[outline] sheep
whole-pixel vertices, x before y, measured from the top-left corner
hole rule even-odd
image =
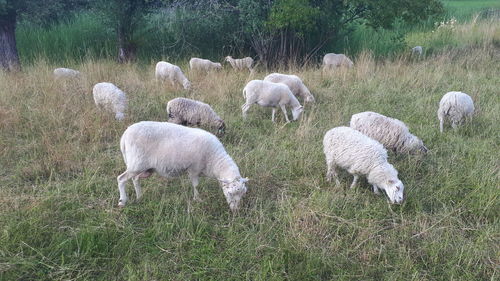
[[[353,63],[348,57],[343,54],[342,54],[329,53],[324,56],[323,61],[323,70],[327,70],[329,69],[341,67],[345,67],[349,68],[353,67]]]
[[[424,145],[421,139],[410,133],[408,128],[402,121],[388,117],[378,113],[372,112],[362,112],[351,116],[350,127],[361,132],[367,136],[380,142],[386,149],[390,149],[397,153],[412,153],[420,151],[421,152],[426,153],[427,149]]]
[[[273,73],[268,75],[263,80],[276,83],[282,83],[288,86],[292,92],[296,97],[301,97],[304,101],[304,103],[311,102],[309,103],[314,103],[315,99],[308,89],[299,77],[295,75],[289,75],[277,73]]]
[[[399,180],[397,171],[391,164],[387,162],[387,151],[381,144],[360,132],[348,127],[337,127],[326,132],[323,141],[324,151],[327,167],[326,179],[330,182],[334,176],[337,185],[340,185],[336,168],[338,166],[348,171],[354,178],[350,188],[355,188],[360,175],[366,176],[368,183],[372,185],[374,194],[379,194],[379,189],[385,190],[391,203],[402,203],[404,194],[404,184]]]
[[[156,64],[155,75],[157,80],[169,80],[171,84],[174,88],[176,85],[176,83],[182,84],[182,85],[185,90],[188,90],[192,87],[190,82],[183,73],[181,69],[177,66],[163,61],[161,61]]]
[[[191,70],[196,71],[203,71],[208,72],[214,70],[219,70],[223,69],[221,63],[215,63],[207,59],[195,58],[191,58],[189,62],[190,68]]]
[[[193,186],[194,199],[200,201],[199,194],[196,188],[199,182],[199,177],[203,175],[218,180],[231,210],[234,212],[238,210],[240,201],[247,190],[245,183],[249,180],[242,177],[238,167],[228,154],[219,140],[212,134],[199,128],[191,128],[166,122],[143,121],[129,126],[122,135],[120,142],[120,147],[127,170],[121,174],[117,178],[120,197],[118,207],[124,207],[128,199],[125,189],[127,180],[132,179],[137,199],[141,199],[142,193],[139,179],[148,177],[155,172],[164,178],[177,177],[187,173]]]
[[[411,49],[411,54],[415,56],[422,56],[423,52],[423,47],[421,46],[416,46]]]
[[[166,110],[168,114],[168,122],[183,125],[191,126],[196,125],[196,126],[203,125],[217,129],[217,135],[222,136],[225,130],[225,125],[224,120],[220,118],[208,104],[198,101],[190,99],[178,97],[169,101],[167,104]]]
[[[463,122],[464,119],[470,119],[475,110],[474,105],[472,98],[468,95],[462,92],[453,91],[445,94],[440,101],[439,106],[437,113],[440,124],[440,132],[443,133],[443,125],[445,120],[447,119],[451,121],[451,124],[454,129]]]
[[[243,90],[243,96],[246,100],[246,103],[242,105],[243,118],[246,118],[246,113],[249,109],[251,105],[255,103],[264,107],[272,107],[272,122],[275,122],[275,117],[276,107],[280,107],[284,113],[287,123],[291,122],[287,117],[286,104],[292,108],[293,121],[297,120],[303,111],[303,108],[297,99],[286,85],[281,83],[276,83],[259,80],[252,80],[247,84]]]
[[[103,108],[107,110],[111,111],[115,113],[115,118],[120,121],[124,119],[128,104],[127,98],[125,93],[113,84],[106,82],[102,82],[96,84],[93,88],[93,96],[95,103],[98,108]]]
[[[53,72],[55,79],[75,78],[79,77],[80,76],[80,72],[79,71],[67,68],[55,68]]]
[[[229,62],[233,68],[233,69],[238,70],[242,70],[245,68],[246,68],[250,71],[252,71],[252,65],[254,61],[251,57],[247,57],[240,59],[234,59],[230,56],[226,56],[228,57],[225,57],[225,61]]]

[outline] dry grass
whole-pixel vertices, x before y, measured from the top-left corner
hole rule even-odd
[[[368,51],[359,56],[354,69],[323,73],[317,68],[289,71],[302,77],[318,102],[307,106],[301,121],[285,125],[282,114],[278,114],[278,124],[271,124],[271,110],[253,106],[246,121],[241,119],[242,89],[250,79],[262,79],[267,73],[233,72],[230,68],[207,75],[187,73],[195,88],[189,92],[156,83],[153,77],[154,65],[120,65],[104,60],[89,60],[75,67],[86,75],[79,80],[53,81],[51,63],[39,61],[19,74],[0,73],[0,84],[4,89],[0,95],[0,230],[0,280],[63,280],[76,279],[109,280],[184,280],[189,279],[238,280],[317,279],[410,280],[493,280],[498,278],[499,138],[500,126],[499,51],[492,43],[487,47],[466,50],[466,55],[457,56],[452,51],[419,61],[403,59],[376,62]],[[236,216],[231,216],[215,180],[203,180],[200,189],[204,202],[192,202],[188,179],[153,179],[144,181],[145,199],[120,210],[116,207],[118,198],[116,177],[124,168],[118,145],[120,136],[128,125],[143,120],[166,120],[166,102],[178,95],[206,101],[227,121],[227,134],[221,140],[246,176],[251,179],[242,212]],[[431,149],[426,157],[390,155],[390,160],[399,171],[407,191],[407,200],[402,206],[389,206],[383,197],[373,195],[365,183],[355,190],[346,189],[352,177],[342,174],[342,187],[334,187],[324,181],[325,166],[321,140],[327,129],[348,123],[352,114],[369,109],[403,120]],[[478,111],[472,123],[456,131],[446,128],[445,134],[439,134],[436,112],[440,97],[449,90],[461,90],[472,95]],[[112,82],[127,93],[130,101],[128,116],[123,123],[114,121],[113,114],[97,111],[90,93],[93,85],[104,81]]]

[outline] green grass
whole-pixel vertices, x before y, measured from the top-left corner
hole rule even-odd
[[[463,21],[470,20],[473,15],[482,12],[486,10],[496,10],[498,15],[500,8],[500,2],[495,0],[454,0],[450,1],[442,1],[449,17],[454,17],[463,22]]]
[[[498,46],[491,40],[481,44],[433,55],[421,60],[400,59],[375,61],[370,53],[361,53],[351,70],[324,74],[317,68],[282,70],[300,75],[316,98],[317,104],[306,107],[302,120],[286,125],[279,112],[277,125],[270,122],[270,109],[251,107],[247,121],[242,120],[240,109],[243,100],[240,91],[249,79],[261,79],[266,73],[258,71],[250,78],[246,72],[236,73],[229,69],[206,76],[187,73],[195,88],[190,93],[156,84],[153,78],[154,63],[119,65],[109,60],[87,58],[80,63],[70,62],[86,75],[77,81],[53,81],[51,71],[56,65],[40,59],[17,74],[0,73],[0,131],[0,280],[497,280],[499,276],[499,153],[500,111]],[[166,120],[165,103],[176,96],[186,96],[208,102],[227,122],[227,134],[221,140],[243,174],[251,179],[240,214],[231,214],[217,182],[212,179],[202,179],[199,189],[203,202],[193,202],[190,181],[185,177],[167,180],[155,177],[143,181],[144,198],[121,209],[117,207],[118,195],[116,178],[125,168],[119,149],[119,138],[128,125],[143,120]],[[404,121],[413,133],[422,138],[430,152],[425,156],[389,156],[404,183],[407,200],[401,205],[389,205],[384,196],[374,196],[365,180],[354,190],[347,189],[352,179],[346,172],[341,174],[342,186],[336,187],[325,181],[326,166],[322,149],[322,136],[332,127],[348,124],[351,114],[366,110],[376,111]],[[436,113],[440,96],[451,90],[464,91],[472,96],[477,110],[472,122],[455,131],[448,126],[440,135]],[[123,124],[115,121],[112,114],[97,111],[90,93],[93,84],[104,81],[114,82],[128,94],[130,101],[129,115]],[[132,196],[133,188],[129,182],[128,191]]]

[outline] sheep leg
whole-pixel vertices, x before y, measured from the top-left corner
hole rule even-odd
[[[375,185],[371,185],[373,186],[373,192],[378,195],[380,194],[379,188]]]
[[[121,207],[125,206],[126,203],[128,199],[127,196],[125,188],[126,187],[126,183],[127,181],[135,176],[127,171],[126,171],[117,177],[119,193],[120,193],[120,197],[118,206]]]
[[[272,122],[274,123],[275,122],[275,118],[276,108],[273,107],[272,110]]]
[[[141,186],[139,180],[142,177],[141,174],[138,175],[132,178],[133,183],[136,194],[136,199],[139,200],[142,196],[142,191]]]
[[[444,122],[443,118],[439,118],[440,124],[440,132],[443,133],[443,122]]]
[[[203,201],[201,199],[198,191],[197,188],[196,188],[199,183],[199,178],[198,176],[193,174],[189,174],[190,179],[192,183],[193,189],[193,195],[194,200],[199,202]]]
[[[247,111],[249,110],[250,106],[250,104],[246,103],[242,105],[242,109],[243,117],[245,120],[247,116]]]
[[[328,182],[331,182],[333,177],[335,178],[336,186],[340,185],[340,181],[339,181],[337,173],[336,166],[333,162],[334,161],[327,161],[327,171],[326,178]]]
[[[353,181],[350,187],[351,189],[355,187],[357,184],[357,180],[358,182],[359,177],[358,175],[354,175]]]
[[[285,105],[280,105],[281,108],[285,116],[286,122],[289,123],[290,123],[290,119],[289,121]]]

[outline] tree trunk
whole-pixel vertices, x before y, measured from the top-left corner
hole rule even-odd
[[[2,24],[0,24],[0,65],[4,70],[9,71],[16,71],[20,70],[20,63],[16,45],[15,31],[16,25],[16,16],[11,17],[6,21],[2,20]]]
[[[125,63],[131,61],[135,59],[135,53],[136,49],[134,45],[127,40],[127,37],[123,31],[119,31],[118,34],[118,62],[121,63]]]

